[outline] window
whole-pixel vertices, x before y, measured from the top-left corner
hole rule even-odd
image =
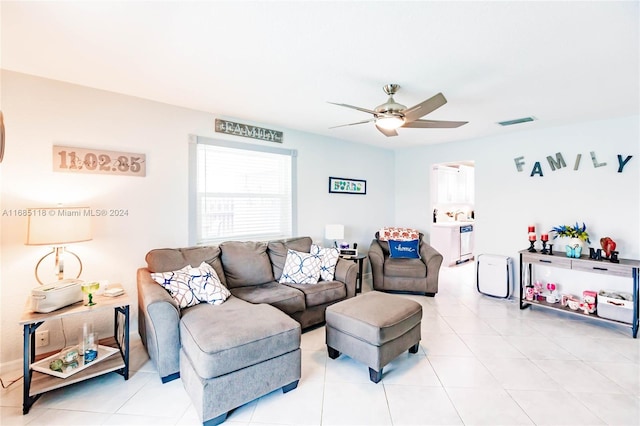
[[[190,146],[190,244],[214,244],[229,240],[266,240],[290,237],[295,233],[295,168],[296,151],[273,147],[216,140],[200,137],[193,137]]]

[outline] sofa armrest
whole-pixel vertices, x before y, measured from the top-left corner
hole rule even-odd
[[[384,289],[384,276],[383,271],[384,257],[384,253],[380,245],[376,239],[373,239],[369,248],[368,256],[371,267],[372,278],[373,282],[373,289]]]
[[[434,248],[422,240],[420,247],[420,255],[427,268],[427,293],[438,293],[438,285],[439,271],[444,257]]]
[[[431,246],[426,242],[422,241],[420,245],[420,255],[422,259],[427,266],[434,261],[439,257],[442,262],[442,256],[435,248]]]
[[[137,272],[138,306],[138,331],[150,357],[154,363],[163,382],[179,377],[179,361],[180,339],[179,331],[180,309],[177,303],[164,288],[155,282],[151,277],[149,269],[140,267]]]
[[[357,264],[351,261],[339,258],[336,264],[335,271],[334,280],[342,282],[346,285],[347,293],[347,298],[354,297],[356,294],[356,280],[358,269]]]

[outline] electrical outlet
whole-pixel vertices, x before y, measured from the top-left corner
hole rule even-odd
[[[44,331],[36,332],[36,347],[41,347],[48,346],[49,344],[49,332],[50,331],[46,330]]]

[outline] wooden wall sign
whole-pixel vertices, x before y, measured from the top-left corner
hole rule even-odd
[[[218,132],[228,134],[256,139],[273,142],[282,143],[283,141],[283,132],[268,129],[220,119],[215,119],[215,131]]]
[[[61,146],[53,145],[53,172],[60,172],[100,174],[138,176],[144,177],[146,174],[146,154],[131,153],[115,151],[109,151],[90,148],[85,148]]]

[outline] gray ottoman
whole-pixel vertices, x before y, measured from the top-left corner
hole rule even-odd
[[[421,334],[420,324],[422,316],[422,306],[417,302],[397,296],[375,291],[371,291],[360,296],[345,300],[327,307],[326,312],[326,341],[329,357],[335,359],[342,353],[369,366],[370,380],[377,384],[381,379],[383,367],[407,349],[411,354],[418,351]]]

